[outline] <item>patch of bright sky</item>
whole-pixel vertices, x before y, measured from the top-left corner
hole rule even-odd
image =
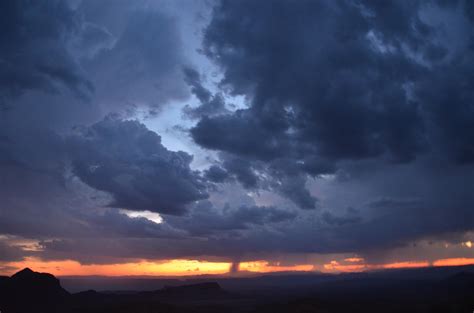
[[[144,218],[148,220],[157,224],[159,224],[163,222],[161,215],[155,212],[147,211],[133,211],[122,209],[120,211],[121,213],[126,215],[131,218]]]
[[[194,67],[202,76],[202,84],[213,93],[219,92],[218,83],[223,77],[219,70],[202,52],[201,44],[204,30],[210,19],[212,7],[212,2],[179,0],[177,1],[162,2],[159,9],[175,18],[180,31],[183,52],[189,63],[182,65]],[[207,168],[218,158],[215,152],[202,149],[194,143],[186,131],[195,125],[197,121],[191,120],[184,116],[182,110],[185,106],[196,107],[201,105],[196,97],[192,96],[184,101],[170,103],[166,106],[155,116],[150,116],[146,113],[137,116],[147,127],[160,135],[162,139],[162,144],[168,149],[174,151],[184,151],[194,156],[191,166],[193,169],[200,170]],[[229,105],[228,110],[234,110],[246,107],[246,102],[243,96],[234,97],[224,93],[224,98]]]

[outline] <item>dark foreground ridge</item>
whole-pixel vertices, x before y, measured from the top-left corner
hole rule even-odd
[[[26,268],[9,277],[3,277],[0,280],[0,308],[1,312],[46,312],[55,308],[59,308],[64,306],[70,297],[69,292],[62,288],[58,279],[52,275],[47,273],[41,273],[35,272],[28,268]]]
[[[71,294],[63,288],[57,278],[50,274],[35,272],[27,268],[9,277],[0,277],[0,312],[5,313],[122,313],[151,313],[232,312],[271,313],[286,312],[290,313],[321,312],[416,312],[471,313],[474,309],[474,266],[430,268],[411,270],[397,270],[367,273],[336,275],[308,274],[267,275],[249,278],[216,278],[217,283],[202,279],[190,279],[183,282],[181,286],[168,286],[152,291],[101,291],[89,290]]]

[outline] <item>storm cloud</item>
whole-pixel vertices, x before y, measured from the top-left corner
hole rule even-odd
[[[96,123],[89,128],[81,129],[76,135],[69,138],[71,149],[71,159],[74,173],[86,183],[94,188],[111,193],[114,199],[111,206],[136,210],[147,210],[170,214],[181,214],[185,209],[185,205],[194,201],[206,198],[205,187],[198,173],[190,169],[191,156],[184,152],[172,152],[163,147],[160,136],[149,130],[141,123],[134,121],[122,121],[107,116],[103,121]]]
[[[37,1],[5,1],[0,5],[2,20],[0,44],[0,237],[0,263],[34,256],[45,260],[72,259],[85,263],[107,263],[146,259],[198,258],[233,260],[250,260],[277,255],[347,253],[372,255],[410,245],[419,240],[461,241],[474,227],[472,187],[474,183],[474,6],[468,1],[285,1],[219,1],[213,2],[159,1]],[[15,243],[18,238],[36,243],[36,251]],[[155,214],[160,221],[149,219],[146,214]]]
[[[40,3],[28,1],[6,1],[1,4],[2,26],[0,31],[1,37],[0,46],[2,51],[0,73],[0,81],[2,85],[2,98],[22,95],[25,90],[38,89],[57,94],[63,86],[78,96],[84,97],[89,95],[93,90],[93,86],[77,63],[68,47],[69,41],[78,30],[80,19],[65,1],[48,1]]]

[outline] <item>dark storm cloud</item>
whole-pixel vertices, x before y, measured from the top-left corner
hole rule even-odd
[[[0,166],[5,166],[14,169],[17,167],[23,167],[33,171],[48,173],[60,179],[61,174],[64,169],[64,152],[63,139],[57,134],[51,130],[33,127],[30,128],[36,132],[34,140],[32,140],[30,130],[26,130],[21,128],[17,129],[13,128],[0,126],[3,137],[0,141]],[[4,173],[7,175],[9,172],[7,168]]]
[[[154,202],[152,209],[178,214],[188,203],[206,196],[197,174],[188,168],[193,157],[185,153],[168,151],[161,145],[159,136],[150,132],[140,123],[115,121],[115,131],[130,125],[129,139],[126,144],[139,149],[134,155],[101,156],[97,153],[109,153],[120,138],[114,138],[112,129],[109,137],[99,132],[100,125],[105,126],[105,121],[89,128],[84,126],[71,137],[71,130],[78,125],[92,125],[111,112],[121,112],[135,100],[141,102],[130,107],[143,109],[160,107],[172,99],[180,99],[188,95],[186,83],[182,80],[181,68],[187,62],[183,56],[180,37],[175,20],[156,8],[148,9],[141,3],[116,2],[112,9],[93,10],[94,3],[86,1],[75,3],[51,0],[39,3],[32,1],[6,1],[1,3],[0,76],[0,95],[7,106],[0,113],[0,198],[0,234],[10,234],[33,238],[56,238],[94,235],[99,236],[168,236],[171,232],[144,219],[133,219],[113,211],[101,212],[98,208],[111,204],[109,200],[133,210],[150,207],[159,193],[166,193],[162,201]],[[86,162],[103,160],[110,162],[106,172],[103,167],[94,175],[83,168]],[[78,144],[92,154],[88,158],[74,152]],[[71,170],[71,164],[84,181],[90,182],[90,186],[79,182]],[[112,140],[109,145],[96,146],[94,140]],[[87,130],[96,137],[83,138]],[[112,11],[116,16],[111,19],[105,18]],[[110,193],[97,191],[94,186],[102,188]],[[135,142],[133,136],[142,142]]]
[[[115,199],[111,206],[136,210],[148,210],[168,214],[182,214],[187,204],[207,197],[204,185],[198,173],[189,168],[193,157],[184,152],[173,152],[166,149],[161,143],[161,137],[136,121],[124,121],[110,116],[90,127],[79,130],[75,136],[70,137],[73,172],[87,184],[97,189],[111,193]]]
[[[385,249],[397,246],[402,246],[413,240],[420,238],[441,239],[451,236],[459,239],[463,233],[474,228],[472,207],[474,202],[474,198],[468,187],[473,183],[473,167],[461,166],[449,162],[445,159],[433,161],[421,159],[409,164],[386,165],[379,168],[372,166],[366,167],[364,175],[356,176],[345,182],[338,182],[339,193],[343,194],[345,190],[349,190],[360,195],[359,204],[355,206],[357,212],[330,213],[335,216],[358,218],[358,222],[343,225],[329,237],[338,243],[331,246],[338,246],[342,249],[356,249],[360,251],[365,251],[373,249]]]
[[[471,91],[473,83],[470,69],[473,63],[472,48],[463,49],[450,63],[446,60],[449,48],[438,42],[439,25],[433,26],[421,18],[420,11],[436,4],[424,1],[401,2],[299,1],[293,4],[286,1],[259,2],[245,1],[240,2],[222,1],[214,8],[212,20],[205,33],[204,45],[206,54],[222,68],[224,75],[220,85],[239,95],[244,95],[251,100],[251,107],[230,114],[202,118],[190,133],[198,144],[209,149],[229,152],[252,161],[264,161],[280,174],[287,175],[287,170],[297,164],[296,170],[312,176],[336,171],[339,161],[379,158],[392,162],[410,163],[418,156],[440,148],[452,152],[460,162],[470,162],[472,151],[472,111],[470,104],[474,99]]]
[[[0,62],[0,73],[1,97],[20,96],[25,90],[38,89],[49,92],[59,92],[63,86],[71,90],[75,94],[82,97],[89,96],[93,88],[68,48],[69,41],[78,29],[80,20],[73,10],[69,7],[67,1],[47,1],[43,2],[27,1],[8,1],[2,1],[0,8],[1,15],[0,40],[1,57]]]
[[[220,166],[212,165],[211,167],[204,172],[204,177],[211,182],[217,183],[221,183],[226,181],[229,177],[229,175],[227,171],[221,167]]]
[[[2,199],[0,206],[0,227],[2,234],[10,234],[28,237],[33,236],[46,236],[56,232],[56,228],[65,231],[56,233],[67,234],[68,232],[63,223],[52,226],[52,221],[56,220],[69,221],[68,219],[63,219],[63,214],[56,214],[55,204],[61,201],[61,196],[68,194],[63,191],[62,181],[57,179],[55,176],[45,172],[40,172],[21,166],[10,165],[1,167],[0,187],[0,195]],[[56,215],[56,219],[52,218]]]
[[[89,263],[184,257],[213,256],[226,259],[253,259],[260,254],[364,252],[402,246],[420,238],[461,238],[462,232],[473,231],[474,137],[474,80],[473,7],[468,1],[439,5],[426,1],[222,1],[216,5],[204,35],[204,54],[220,68],[222,80],[216,91],[184,56],[187,42],[181,38],[176,20],[145,1],[82,1],[74,10],[61,1],[2,3],[0,74],[2,100],[13,105],[0,112],[0,232],[40,240],[43,250],[35,254],[45,259],[74,259]],[[140,110],[159,112],[175,101],[186,101],[191,92],[201,105],[185,107],[186,123],[196,123],[189,133],[199,146],[217,152],[211,167],[198,172],[191,168],[191,154],[167,150],[159,135],[133,119]],[[162,212],[163,224],[126,216],[120,209]],[[461,5],[457,24],[444,17],[443,23],[436,22],[438,10],[454,10]],[[25,256],[26,252],[0,245],[0,253],[11,259]],[[231,107],[228,96],[242,95],[247,106]],[[441,39],[445,31],[455,44]],[[116,117],[117,111],[131,120]]]
[[[164,224],[157,224],[144,218],[131,218],[115,209],[103,209],[109,202],[110,198],[103,194],[95,192],[77,179],[67,180],[59,184],[58,180],[46,174],[40,175],[34,175],[25,170],[15,169],[2,171],[4,181],[1,182],[3,187],[0,193],[2,204],[0,208],[0,229],[2,234],[8,234],[36,240],[47,240],[51,238],[74,238],[78,237],[87,238],[104,237],[111,238],[130,237],[141,238],[160,237],[164,238],[180,236],[180,231],[171,228]],[[15,180],[13,175],[21,176]],[[27,198],[25,192],[29,193]]]
[[[474,218],[472,208],[474,197],[470,189],[473,182],[473,168],[466,173],[465,185],[459,187],[456,183],[462,173],[462,169],[436,165],[437,170],[415,164],[405,164],[390,168],[384,167],[382,171],[343,183],[339,188],[360,194],[361,202],[353,208],[345,208],[337,213],[326,207],[321,215],[317,215],[314,210],[299,211],[297,216],[291,217],[297,212],[276,209],[285,213],[283,222],[269,220],[272,215],[262,207],[249,205],[239,214],[240,208],[230,208],[226,210],[218,210],[202,203],[183,217],[164,218],[171,228],[183,230],[190,235],[180,237],[160,239],[160,237],[135,239],[131,238],[122,238],[119,242],[114,238],[68,239],[68,248],[60,252],[50,247],[43,253],[60,258],[67,258],[73,250],[78,259],[83,258],[90,262],[100,255],[115,258],[121,257],[123,262],[131,258],[170,258],[205,256],[214,256],[227,260],[238,257],[244,260],[254,260],[260,257],[284,253],[355,253],[363,255],[405,246],[417,238],[425,238],[431,240],[443,240],[448,237],[454,242],[461,242],[463,232],[474,229]],[[380,194],[388,194],[387,190],[391,190],[391,197],[380,198]],[[340,197],[346,193],[339,191],[334,196]],[[262,215],[265,222],[261,225],[252,221],[262,221]]]
[[[416,13],[420,5],[394,2],[386,5],[356,4],[351,2],[299,1],[293,4],[286,1],[259,2],[245,1],[237,3],[222,1],[215,7],[211,22],[205,33],[204,48],[207,55],[220,66],[224,74],[221,85],[237,95],[244,95],[251,100],[251,106],[233,113],[210,117],[204,116],[191,131],[192,138],[201,146],[238,155],[252,161],[265,161],[282,182],[304,180],[307,173],[311,176],[334,172],[340,160],[381,157],[394,162],[409,162],[425,149],[426,135],[419,104],[407,97],[406,84],[425,74],[426,69],[405,53],[403,46],[415,50],[423,56],[436,47],[428,39],[432,33],[431,28],[423,23]],[[302,191],[295,201],[302,208],[314,207],[314,200],[307,191]],[[295,183],[286,183],[287,187],[279,190],[285,197],[296,194],[289,188]],[[379,52],[386,46],[394,47],[389,53]]]
[[[454,160],[459,163],[474,163],[474,126],[472,122],[474,119],[474,107],[473,109],[474,95],[473,91],[474,81],[474,45],[473,34],[471,33],[470,47],[465,51],[456,54],[448,64],[441,64],[431,73],[429,77],[424,78],[416,88],[419,98],[425,105],[426,111],[431,117],[433,122],[437,126],[432,135],[434,139],[441,143],[441,149]]]
[[[455,185],[462,170],[436,166],[437,170],[414,164],[407,164],[384,170],[372,175],[346,182],[340,188],[350,190],[354,188],[351,184],[366,186],[371,192],[364,192],[361,199],[370,199],[356,208],[348,208],[339,213],[325,211],[320,218],[311,211],[304,211],[297,217],[293,217],[295,212],[280,210],[275,210],[286,214],[273,214],[271,207],[248,207],[218,210],[204,203],[200,204],[187,215],[182,217],[165,218],[165,223],[169,223],[172,228],[184,230],[192,236],[145,238],[123,238],[118,241],[114,238],[91,238],[69,239],[55,245],[45,244],[44,257],[67,258],[72,256],[84,262],[108,262],[115,261],[126,262],[134,258],[177,258],[203,256],[214,256],[228,260],[236,257],[252,260],[257,256],[285,253],[335,253],[348,252],[360,254],[403,246],[415,238],[443,239],[446,234],[450,234],[454,242],[459,242],[462,232],[473,228],[473,213],[470,205],[474,200],[470,187],[473,182],[472,168],[467,174],[466,185],[461,187]],[[406,195],[401,197],[370,198],[374,195],[386,194],[391,188],[393,193]]]
[[[305,179],[299,175],[295,177],[289,177],[284,179],[279,189],[284,196],[291,200],[301,208],[304,209],[314,209],[316,205],[317,199],[311,195],[309,191],[306,188],[305,183]]]
[[[91,18],[99,24],[90,23],[85,26],[80,44],[89,46],[87,51],[94,56],[84,60],[84,66],[93,78],[97,91],[97,101],[110,110],[129,109],[148,109],[156,111],[172,100],[184,100],[188,98],[189,92],[183,77],[182,68],[188,62],[184,56],[183,47],[179,30],[176,24],[176,19],[155,8],[151,8],[139,1],[135,3],[129,2],[124,2],[119,5],[110,4],[114,7],[115,14],[122,16],[122,20],[109,22],[107,17],[110,12],[90,12],[89,7],[97,7],[102,5],[87,1],[81,6],[86,18]],[[108,29],[100,23],[104,23],[113,29]]]
[[[355,244],[361,249],[373,245],[393,244],[424,236],[468,230],[474,226],[459,221],[459,216],[466,216],[474,201],[463,190],[473,159],[474,81],[472,76],[474,60],[472,22],[469,3],[458,2],[447,5],[434,1],[393,2],[349,1],[332,2],[320,1],[259,1],[220,1],[214,9],[211,22],[205,32],[204,51],[224,72],[219,86],[235,95],[242,95],[251,100],[249,108],[217,116],[204,116],[190,132],[195,142],[206,148],[224,152],[221,167],[209,168],[208,175],[220,181],[227,181],[229,172],[226,160],[233,158],[244,164],[246,169],[254,174],[256,181],[250,184],[238,180],[247,188],[264,187],[279,193],[303,208],[314,208],[318,200],[304,187],[307,176],[337,173],[337,177],[359,175],[355,167],[344,166],[367,160],[377,160],[378,167],[362,166],[363,176],[370,177],[373,171],[389,172],[400,164],[414,164],[404,176],[406,181],[412,175],[423,175],[409,190],[403,187],[404,180],[395,177],[388,189],[376,188],[370,180],[364,179],[363,183],[379,191],[372,196],[381,199],[368,207],[383,206],[384,217],[341,215],[325,212],[322,217],[326,222],[358,234],[344,249]],[[448,176],[453,186],[445,191],[445,197],[439,199],[441,181]],[[464,34],[455,37],[455,45],[450,45],[441,39],[447,31]],[[454,14],[437,23],[436,12],[447,8]],[[382,224],[388,226],[402,231],[384,232]],[[437,163],[447,167],[441,176]],[[444,226],[438,222],[444,219],[451,221]],[[378,232],[388,236],[373,237]],[[460,200],[457,193],[463,194]]]
[[[104,27],[89,22],[85,22],[82,26],[80,35],[79,36],[74,43],[75,53],[78,54],[79,58],[91,59],[101,52],[105,49],[109,49],[113,46],[115,39],[113,35]]]
[[[295,162],[307,154],[314,153],[334,159],[354,159],[378,156],[386,153],[396,161],[410,161],[421,149],[422,123],[417,105],[407,99],[403,85],[423,73],[423,68],[400,51],[383,54],[373,48],[367,34],[372,30],[379,32],[398,43],[406,42],[413,44],[427,34],[423,32],[403,32],[414,23],[420,27],[429,28],[416,18],[416,8],[405,9],[403,4],[392,3],[390,20],[382,19],[385,7],[366,8],[374,11],[376,18],[366,18],[360,7],[348,2],[337,3],[300,1],[292,4],[285,1],[235,3],[223,1],[215,10],[213,18],[205,36],[206,53],[222,67],[225,74],[221,84],[229,87],[235,94],[244,94],[253,98],[252,108],[236,112],[230,116],[204,119],[191,131],[196,141],[206,147],[224,150],[263,159],[272,159],[288,153],[288,142],[292,140],[302,151],[296,151]],[[389,23],[394,19],[400,22],[401,30]],[[216,139],[212,134],[213,130],[222,136]]]
[[[158,94],[146,95],[154,101],[143,106],[151,105],[156,108],[159,102],[186,95],[184,82],[177,76],[171,77],[171,72],[179,73],[185,61],[180,51],[179,36],[174,20],[155,10],[144,11],[138,4],[132,7],[115,5],[114,10],[125,13],[123,20],[117,21],[123,27],[115,28],[117,38],[106,28],[110,25],[99,25],[101,17],[89,22],[88,1],[82,2],[78,8],[65,1],[52,0],[39,3],[32,1],[2,1],[1,53],[0,58],[1,101],[8,106],[0,112],[0,163],[28,168],[32,171],[47,172],[59,178],[63,174],[65,161],[63,137],[73,126],[93,123],[109,112],[122,111],[124,105],[129,99],[121,99],[112,104],[111,95],[120,96],[118,91],[128,94],[129,89],[122,86],[133,81],[157,90],[158,78],[166,77],[174,87],[159,90]],[[72,89],[80,100],[62,91],[62,86]],[[101,64],[104,68],[92,70],[91,65]],[[142,32],[141,28],[147,28],[150,39]],[[107,81],[107,86],[99,84],[103,79]],[[91,81],[96,85],[93,95]],[[87,95],[90,101],[80,101]],[[113,72],[112,67],[121,73]]]
[[[251,163],[247,160],[242,158],[238,158],[230,156],[224,156],[223,166],[227,171],[230,174],[234,176],[236,180],[240,182],[244,187],[249,188],[257,188],[258,178],[253,168]]]
[[[331,225],[342,226],[346,224],[348,224],[357,223],[361,221],[361,217],[358,215],[358,211],[355,209],[351,207],[347,208],[347,209],[345,214],[341,216],[337,216],[333,214],[330,212],[323,212],[322,216],[322,220],[327,223]]]
[[[236,209],[228,206],[224,207],[223,210],[217,210],[209,201],[203,201],[198,204],[187,218],[176,218],[167,220],[174,228],[183,229],[189,232],[190,234],[199,236],[217,234],[223,233],[236,230],[244,230],[254,226],[261,226],[268,224],[276,223],[293,220],[296,216],[295,212],[271,207],[247,206],[242,206]]]
[[[382,198],[380,199],[374,200],[369,202],[367,206],[373,209],[398,209],[403,207],[404,208],[416,208],[416,207],[421,205],[421,201],[416,199],[402,199],[386,198]]]
[[[209,116],[223,114],[228,112],[225,105],[225,101],[223,96],[220,92],[214,95],[207,89],[203,86],[201,78],[199,73],[195,70],[191,68],[184,68],[185,79],[186,83],[190,86],[192,92],[196,97],[199,100],[200,104],[198,107],[194,107],[186,106],[183,110],[184,114],[188,117],[192,119],[198,119],[204,116]]]
[[[230,115],[225,115],[212,118],[206,116],[199,121],[196,127],[191,130],[191,135],[196,142],[206,148],[217,150],[225,151],[258,159],[269,160],[278,156],[284,153],[282,145],[286,148],[290,148],[288,141],[284,143],[277,139],[278,134],[273,132],[278,130],[279,127],[268,129],[260,127],[259,120],[250,110],[239,110]],[[282,121],[286,124],[286,120],[282,117]]]

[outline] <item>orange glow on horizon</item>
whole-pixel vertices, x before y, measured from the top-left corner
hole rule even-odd
[[[277,263],[273,264],[269,262],[261,260],[262,261],[244,262],[240,263],[239,268],[240,271],[254,272],[259,273],[279,272],[286,271],[313,271],[315,267],[311,264],[306,264],[296,265],[284,266],[277,262]]]
[[[351,257],[353,258],[348,258],[344,259],[346,262],[350,262],[355,263],[363,262],[364,260],[363,258],[355,257]]]
[[[71,260],[61,261],[44,261],[33,258],[28,258],[24,261],[7,263],[7,266],[13,267],[19,270],[23,268],[28,267],[35,271],[51,273],[56,276],[90,276],[94,275],[107,276],[180,276],[210,274],[223,274],[228,273],[231,263],[226,262],[213,262],[194,260],[169,260],[157,262],[142,261],[134,263],[108,264],[82,264],[76,261]]]
[[[173,260],[149,261],[144,260],[135,262],[115,264],[82,264],[74,260],[54,261],[46,261],[35,258],[28,258],[19,262],[10,262],[0,263],[5,270],[0,275],[10,275],[26,267],[39,272],[47,272],[57,276],[91,276],[95,275],[102,276],[190,276],[207,274],[212,275],[224,275],[231,272],[232,262],[213,262],[201,260],[177,259]],[[433,262],[425,261],[405,261],[380,264],[367,264],[363,258],[347,258],[340,261],[335,260],[321,265],[309,264],[284,265],[278,262],[271,262],[263,260],[239,263],[239,272],[266,273],[287,271],[304,272],[311,272],[319,270],[326,273],[340,273],[359,272],[375,270],[392,269],[419,268],[433,266],[451,266],[474,265],[474,258],[454,258],[440,259]]]
[[[396,262],[384,264],[342,264],[335,260],[332,261],[323,265],[323,272],[340,272],[344,273],[355,272],[360,272],[373,270],[390,269],[417,268],[428,267],[431,265],[428,261],[414,261]],[[345,259],[346,263],[347,262],[355,263],[355,261],[349,259]],[[358,262],[364,261],[361,258]]]
[[[441,259],[433,262],[433,266],[453,266],[470,265],[474,265],[474,258],[450,258],[446,259]]]
[[[362,264],[341,264],[337,261],[336,260],[332,260],[332,261],[323,265],[324,272],[358,272],[366,270],[366,265]]]
[[[414,268],[429,267],[430,265],[431,264],[427,261],[407,261],[405,262],[399,262],[391,263],[383,265],[383,268],[386,269],[395,269],[410,268]]]

